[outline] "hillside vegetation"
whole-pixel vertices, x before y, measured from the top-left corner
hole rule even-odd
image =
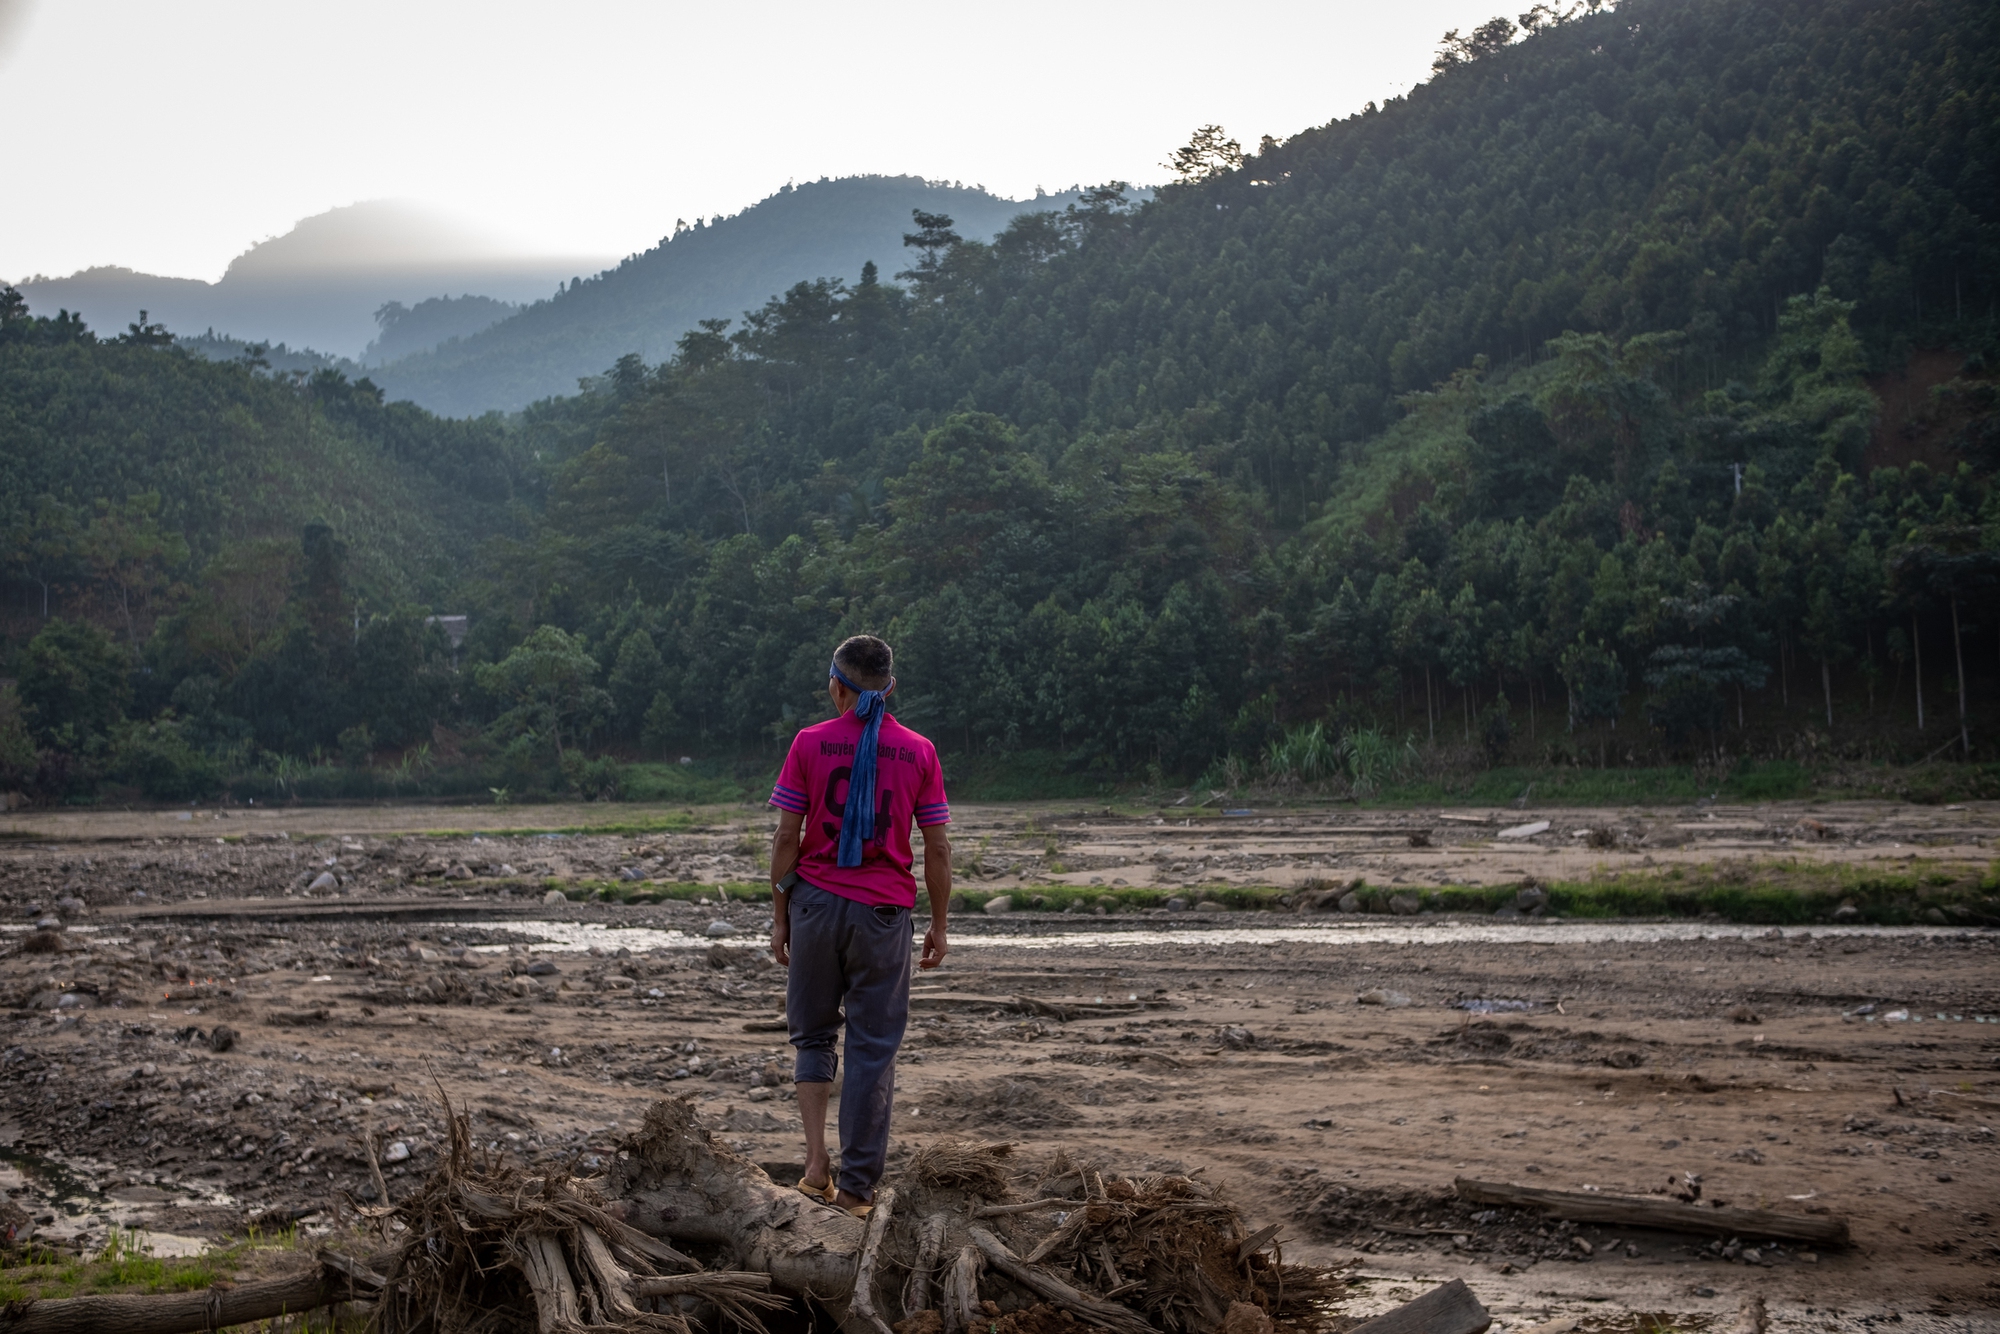
[[[365,435],[370,413],[401,414],[410,467],[509,478],[507,521],[459,548],[451,591],[472,624],[455,673],[432,647],[401,649],[402,678],[351,666],[374,621],[345,615],[372,539],[335,521],[306,533],[286,597],[248,665],[191,667],[181,612],[124,639],[90,576],[71,602],[95,625],[18,640],[22,750],[69,755],[33,692],[145,661],[154,705],[104,697],[99,773],[141,773],[119,749],[141,724],[278,775],[280,754],[325,756],[324,785],[366,788],[423,733],[494,787],[617,790],[615,755],[763,756],[817,713],[829,646],[867,629],[898,645],[901,714],[977,772],[1311,786],[1347,793],[1451,786],[1483,766],[1742,769],[1754,762],[1983,761],[1959,786],[1992,784],[2000,653],[1994,283],[2000,269],[1995,16],[1977,3],[1630,0],[1615,10],[1495,22],[1446,49],[1437,77],[1405,98],[1243,155],[1212,129],[1176,156],[1182,179],[1140,205],[1114,184],[971,241],[940,214],[914,218],[898,274],[810,275],[740,321],[719,308],[661,355],[621,352],[582,395],[540,401],[509,422],[444,423],[331,376],[286,382],[224,366],[273,401],[324,402],[329,429]],[[76,359],[151,356],[173,376],[198,363],[167,350],[77,341]],[[283,708],[285,672],[331,662],[313,709]],[[162,716],[174,679],[209,682]]]
[[[633,353],[653,362],[672,356],[676,340],[706,318],[732,316],[765,300],[797,278],[856,273],[867,260],[889,261],[897,255],[913,209],[951,214],[961,235],[976,239],[990,238],[1026,208],[1061,208],[1075,197],[1073,192],[1022,205],[973,188],[902,177],[867,176],[818,181],[784,189],[733,217],[678,225],[658,246],[579,282],[495,325],[389,364],[374,375],[394,396],[412,399],[443,414],[475,414],[494,409],[517,410],[540,399],[574,393],[580,381],[600,375],[620,356]]]

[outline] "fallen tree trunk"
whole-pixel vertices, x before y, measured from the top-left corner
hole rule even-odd
[[[769,1274],[776,1290],[819,1300],[845,1320],[866,1232],[864,1222],[770,1179],[760,1168],[717,1142],[697,1123],[691,1103],[665,1099],[650,1110],[632,1156],[620,1159],[607,1193],[624,1204],[624,1222],[645,1233],[672,1241],[727,1247],[735,1268]],[[860,1327],[873,1334],[873,1326],[864,1320]]]
[[[125,1334],[193,1334],[235,1324],[297,1314],[352,1299],[372,1297],[365,1280],[358,1281],[324,1263],[310,1271],[287,1277],[187,1293],[102,1295],[23,1301],[0,1308],[0,1330],[7,1334],[99,1334],[107,1329]],[[373,1265],[355,1267],[364,1275]]]
[[[1796,1215],[1763,1210],[1705,1206],[1677,1201],[1533,1188],[1459,1178],[1454,1183],[1458,1195],[1469,1202],[1543,1210],[1569,1220],[1713,1235],[1780,1238],[1844,1247],[1850,1237],[1845,1219],[1836,1216]]]

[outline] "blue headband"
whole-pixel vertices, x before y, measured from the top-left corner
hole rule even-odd
[[[830,664],[829,676],[860,695],[853,712],[865,725],[851,766],[849,784],[838,844],[837,866],[845,868],[861,866],[863,858],[863,845],[875,837],[877,774],[877,752],[881,722],[886,713],[885,699],[896,683],[892,677],[887,688],[879,691],[862,689],[843,673],[836,663]]]

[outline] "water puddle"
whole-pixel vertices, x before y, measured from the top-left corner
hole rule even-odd
[[[196,1256],[205,1253],[213,1243],[208,1239],[156,1229],[157,1215],[184,1205],[226,1206],[235,1203],[231,1196],[147,1174],[152,1178],[101,1188],[96,1182],[112,1169],[100,1164],[44,1157],[0,1147],[0,1190],[29,1212],[37,1239],[61,1245],[85,1238],[86,1247],[102,1247],[115,1231],[126,1248],[163,1258]]]
[[[1444,921],[1418,924],[1329,923],[1263,927],[1204,927],[1080,929],[1056,922],[1016,931],[969,930],[953,934],[953,949],[1007,947],[1028,949],[1187,946],[1264,946],[1292,943],[1344,946],[1391,944],[1444,945],[1471,943],[1513,945],[1772,939],[1775,928],[1765,926],[1667,922],[1486,922]],[[507,924],[504,929],[533,939],[532,952],[567,953],[624,948],[637,951],[710,947],[717,939],[680,930],[529,919]],[[1918,938],[1962,934],[1962,927],[1817,926],[1782,929],[1784,938]],[[721,938],[742,945],[760,945],[762,932],[752,929]],[[511,947],[506,945],[472,946],[476,953],[502,953]]]

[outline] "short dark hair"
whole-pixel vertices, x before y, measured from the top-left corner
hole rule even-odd
[[[881,639],[870,635],[855,635],[843,641],[834,652],[833,661],[847,678],[862,690],[882,690],[888,687],[892,679],[894,661],[891,646]]]

